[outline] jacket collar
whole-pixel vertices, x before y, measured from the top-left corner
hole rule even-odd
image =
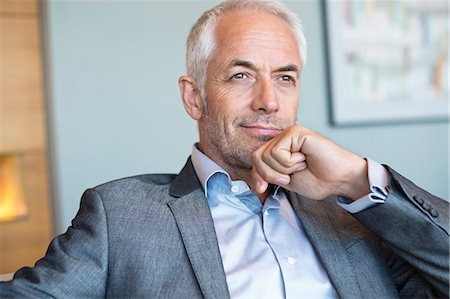
[[[169,194],[174,197],[179,198],[184,196],[202,187],[201,186],[200,182],[195,172],[192,162],[191,157],[189,157],[185,165],[181,171],[174,179],[170,187]]]

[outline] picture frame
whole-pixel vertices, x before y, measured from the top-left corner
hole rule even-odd
[[[416,1],[380,0],[323,0],[325,20],[326,42],[328,61],[329,92],[331,101],[331,123],[340,126],[362,124],[380,124],[396,122],[429,121],[449,121],[448,34],[449,30],[448,15],[448,2],[444,0]]]

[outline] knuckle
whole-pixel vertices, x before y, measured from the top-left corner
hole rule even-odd
[[[276,147],[272,147],[270,150],[270,155],[273,156],[277,156],[278,152],[277,148]]]
[[[295,157],[294,157],[291,155],[283,155],[285,156],[280,156],[279,159],[280,163],[286,167],[290,167],[294,165],[295,165],[296,161]]]
[[[251,157],[254,163],[257,159],[258,161],[259,154],[257,150],[253,152],[251,156]]]
[[[271,172],[266,169],[261,169],[259,172],[260,176],[267,181],[270,181],[272,177],[272,176]]]
[[[268,161],[271,157],[272,155],[271,151],[273,150],[270,150],[270,152],[266,151],[262,153],[262,157],[264,161]]]
[[[262,157],[264,161],[264,162],[269,163],[273,160],[273,156],[271,152],[264,152],[262,156]]]

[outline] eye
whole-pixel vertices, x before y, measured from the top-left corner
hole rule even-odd
[[[295,83],[296,82],[294,77],[293,77],[289,75],[283,75],[279,78],[283,81],[287,82],[291,82]]]
[[[295,87],[296,85],[296,77],[290,75],[282,74],[277,78],[283,86],[291,86]]]
[[[246,74],[242,73],[238,73],[234,75],[230,78],[232,79],[239,80],[245,79],[247,76]]]

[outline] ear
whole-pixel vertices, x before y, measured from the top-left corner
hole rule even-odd
[[[180,90],[181,95],[185,109],[190,116],[195,120],[199,120],[201,118],[203,111],[203,106],[199,90],[195,82],[191,77],[187,76],[181,76],[178,82]]]

